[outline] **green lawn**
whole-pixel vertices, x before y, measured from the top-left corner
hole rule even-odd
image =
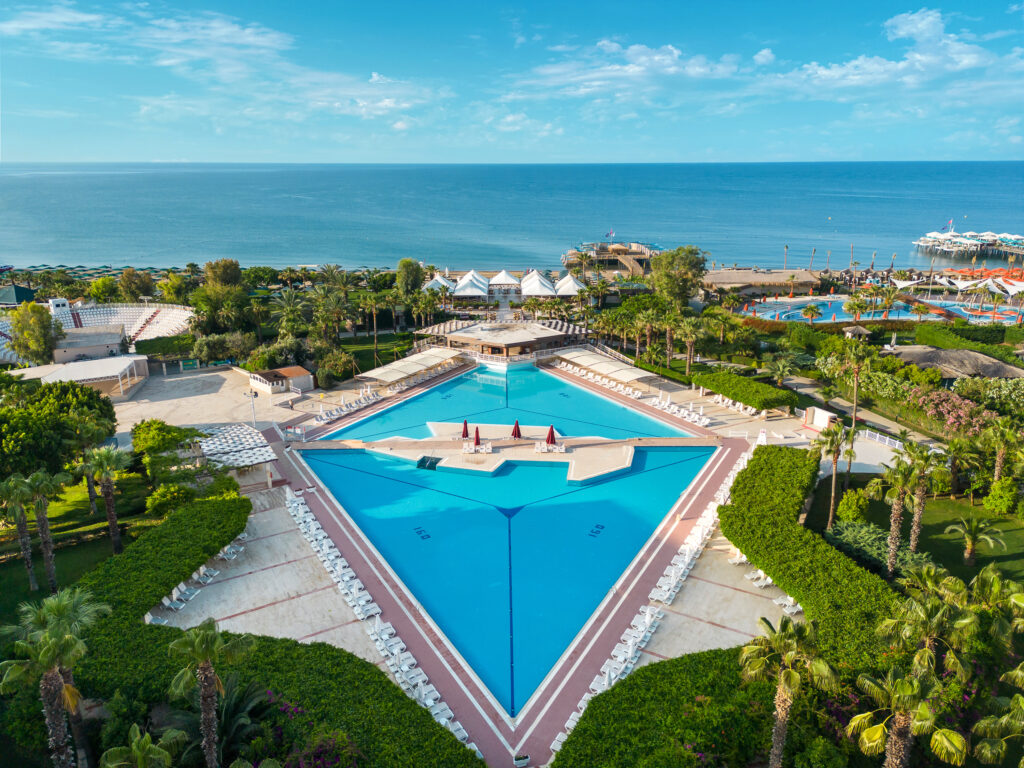
[[[999,548],[993,551],[983,546],[978,550],[975,567],[968,567],[962,562],[963,548],[958,536],[943,533],[946,527],[971,514],[988,517],[977,496],[973,509],[966,498],[951,500],[946,496],[927,500],[922,523],[921,550],[929,553],[936,562],[949,570],[954,575],[969,581],[986,564],[995,562],[1004,575],[1015,580],[1024,580],[1024,523],[1014,516],[999,518],[998,525],[1007,546],[1006,550]],[[826,522],[830,495],[830,479],[826,478],[819,483],[807,521],[808,528],[822,530]],[[871,501],[867,520],[885,529],[889,529],[890,507],[882,501]],[[864,487],[873,476],[865,474],[853,474],[852,487]],[[909,541],[912,513],[904,512],[903,529],[904,541]],[[837,498],[841,498],[843,476],[840,472]]]
[[[364,372],[380,365],[392,362],[396,359],[395,352],[396,346],[400,357],[414,341],[412,334],[378,333],[378,354],[380,358],[380,363],[375,362],[373,356],[373,336],[372,331],[368,334],[362,333],[358,339],[344,339],[338,344],[339,349],[348,352],[354,356],[360,371]]]
[[[23,601],[40,599],[48,595],[46,579],[41,553],[36,549],[33,554],[33,563],[40,589],[35,594],[28,589],[28,579],[22,560],[18,557],[0,563],[0,626],[15,621],[17,605]],[[71,584],[106,558],[113,555],[109,538],[100,538],[55,550],[55,560],[58,582],[62,586]],[[131,540],[125,540],[126,546]]]
[[[135,345],[137,353],[148,355],[159,358],[169,358],[190,357],[195,340],[193,335],[189,333],[172,336],[138,341]]]
[[[84,482],[67,488],[60,498],[51,502],[48,509],[51,532],[57,544],[102,533],[106,531],[107,523],[102,497],[97,500],[97,515],[91,515],[86,486]],[[118,519],[126,521],[130,526],[145,510],[145,501],[148,491],[141,477],[130,473],[117,482],[115,496]],[[0,529],[0,556],[19,551],[15,528]],[[34,513],[29,513],[30,532],[33,536],[34,545],[38,550]]]

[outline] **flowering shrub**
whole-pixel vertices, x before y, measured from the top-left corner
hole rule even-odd
[[[930,418],[936,421],[946,429],[967,436],[978,436],[998,414],[985,410],[972,401],[960,396],[953,392],[941,389],[929,391],[916,386],[910,392],[910,402],[920,408]]]
[[[953,385],[953,391],[980,404],[1009,416],[1024,416],[1024,378],[1000,379],[973,377],[965,377],[956,380]]]

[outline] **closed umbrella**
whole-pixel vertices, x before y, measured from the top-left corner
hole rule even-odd
[[[520,439],[522,436],[518,420],[516,419],[513,426],[512,433],[512,439]]]
[[[479,427],[474,427],[474,445],[475,447],[480,445],[480,438]]]
[[[464,420],[462,430],[462,439],[468,439],[469,435],[468,424],[467,420]]]
[[[547,432],[546,440],[546,444],[551,445],[555,445],[556,442],[554,429],[552,424]]]

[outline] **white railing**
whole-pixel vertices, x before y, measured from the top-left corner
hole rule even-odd
[[[798,408],[794,408],[794,415],[799,418],[803,419],[805,415],[806,411],[803,409]]]
[[[625,355],[602,343],[598,342],[594,342],[589,345],[590,346],[601,353],[623,362],[634,365],[634,361]]]
[[[896,439],[884,434],[868,429],[863,429],[858,431],[858,437],[862,437],[865,439],[880,443],[894,449],[902,449],[903,445],[902,441]]]

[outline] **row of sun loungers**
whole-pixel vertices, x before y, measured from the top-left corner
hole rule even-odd
[[[219,570],[210,568],[204,565],[191,574],[189,582],[180,582],[172,591],[170,595],[161,598],[161,605],[171,611],[176,612],[184,610],[187,604],[200,594],[201,588],[212,583],[216,577],[220,574]],[[243,532],[234,542],[224,547],[217,557],[224,560],[233,560],[244,551],[245,547],[237,542],[242,541],[248,538],[248,534]],[[170,623],[168,619],[154,614],[150,611],[145,614],[144,623],[163,626]]]
[[[534,444],[534,453],[566,453],[566,446],[563,444],[548,444],[545,442],[538,442]]]
[[[722,406],[747,416],[758,416],[756,415],[766,416],[766,411],[760,411],[756,408],[733,401],[720,395],[715,395],[712,399],[712,403]]]
[[[667,413],[699,426],[708,427],[711,423],[710,417],[703,416],[703,405],[700,412],[692,411],[692,406],[688,409],[674,403],[666,397],[660,398],[649,403],[654,407]]]
[[[719,504],[728,504],[731,499],[731,488],[734,481],[739,472],[746,467],[752,453],[752,449],[743,453],[735,465],[730,471],[722,485],[716,493],[714,499]]]
[[[482,757],[475,744],[471,743],[465,729],[454,717],[451,708],[442,701],[439,694],[395,630],[392,624],[381,620],[381,609],[309,508],[302,490],[290,494],[287,501],[289,512],[346,601],[360,621],[365,622],[367,633],[385,660],[387,668],[403,691],[431,712],[436,721],[447,728],[470,749]]]
[[[792,596],[784,594],[774,599],[774,603],[782,608],[785,613],[790,616],[795,616],[803,613],[803,609]],[[770,576],[760,569],[755,569],[745,574],[744,578],[751,582],[753,586],[762,589],[772,586],[776,586]],[[741,551],[734,547],[732,556],[728,560],[729,564],[738,565],[749,564],[749,561]]]
[[[388,395],[396,394],[418,384],[428,381],[450,370],[463,364],[454,360],[449,360],[432,369],[424,372],[398,383],[389,386],[386,391]]]
[[[491,442],[483,443],[479,445],[475,445],[471,442],[463,442],[462,454],[472,454],[476,453],[485,454],[491,454],[493,451]]]
[[[635,399],[640,399],[644,396],[642,392],[626,385],[569,363],[565,361],[561,361],[558,365],[559,368],[567,372]]]
[[[330,423],[348,414],[361,409],[382,399],[382,396],[378,393],[374,392],[357,399],[338,408],[317,415],[314,419],[315,423],[320,424]]]

